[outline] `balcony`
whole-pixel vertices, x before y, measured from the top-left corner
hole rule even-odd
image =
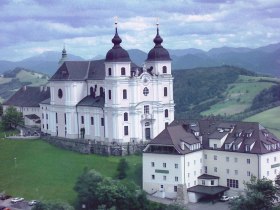
[[[153,120],[154,119],[152,114],[151,114],[145,113],[147,114],[142,114],[141,117],[142,120]]]

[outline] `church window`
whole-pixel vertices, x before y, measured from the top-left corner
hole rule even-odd
[[[66,118],[66,113],[64,113],[64,118],[65,126],[67,121]]]
[[[46,119],[48,119],[48,114],[46,114]]]
[[[168,67],[164,66],[162,68],[163,73],[167,73],[167,68]]]
[[[126,75],[125,68],[123,66],[121,69],[121,75]]]
[[[58,97],[61,98],[62,98],[63,94],[62,90],[60,88],[58,91]]]
[[[126,111],[124,114],[124,121],[128,121],[128,113]]]
[[[91,125],[94,125],[94,117],[91,117]]]
[[[149,93],[149,90],[146,86],[143,90],[143,93],[146,97]]]
[[[101,118],[101,126],[104,126],[104,118]]]
[[[84,124],[84,116],[81,116],[81,124]]]
[[[144,108],[144,114],[149,114],[149,105],[145,105]]]
[[[58,123],[58,114],[56,112],[56,123]]]
[[[167,87],[164,87],[164,96],[167,96]]]
[[[108,75],[111,76],[112,74],[111,68],[108,68]]]
[[[49,124],[46,124],[47,130],[49,128],[48,125]]]
[[[128,135],[128,126],[124,126],[124,135]]]
[[[177,192],[177,186],[174,186],[174,192]]]
[[[110,101],[111,99],[111,90],[108,90],[108,97]]]
[[[42,112],[42,119],[44,119],[44,114]]]
[[[127,99],[127,90],[125,88],[123,91],[123,99]]]
[[[168,116],[168,109],[165,109],[165,118],[169,117]]]

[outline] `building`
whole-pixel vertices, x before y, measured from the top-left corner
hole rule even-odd
[[[62,62],[55,74],[50,79],[48,85],[50,89],[50,98],[40,103],[41,121],[41,130],[53,136],[69,138],[81,138],[111,142],[138,142],[152,139],[160,133],[166,126],[174,120],[173,79],[171,72],[171,60],[168,51],[161,45],[163,41],[159,34],[159,28],[154,39],[155,46],[150,51],[143,67],[139,67],[132,63],[127,51],[123,49],[120,45],[122,41],[118,34],[117,25],[116,23],[115,34],[112,40],[113,46],[107,53],[105,60],[87,61],[66,61]],[[66,58],[66,52],[64,48],[62,57]]]
[[[143,189],[150,194],[161,197],[165,197],[175,199],[183,193],[188,194],[187,199],[191,202],[195,202],[204,197],[218,197],[225,193],[230,196],[235,196],[244,191],[244,182],[250,181],[251,176],[255,175],[258,179],[264,177],[273,180],[280,171],[280,140],[257,122],[227,122],[211,120],[201,120],[190,122],[174,122],[165,129],[159,135],[149,142],[144,150],[143,159]]]
[[[24,119],[25,125],[30,126],[35,126],[40,127],[41,124],[40,119],[41,114],[40,107],[39,103],[49,98],[50,96],[50,92],[49,88],[41,86],[42,87],[23,86],[23,87],[19,89],[16,93],[3,103],[3,109],[4,113],[5,111],[9,106],[13,106],[18,110],[16,111],[22,112]]]

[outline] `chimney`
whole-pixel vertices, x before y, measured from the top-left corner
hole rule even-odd
[[[180,147],[183,151],[185,147],[185,146],[183,141],[181,139],[180,143]]]

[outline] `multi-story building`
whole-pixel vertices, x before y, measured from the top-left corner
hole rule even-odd
[[[161,45],[163,41],[159,34],[159,28],[154,39],[155,46],[150,51],[143,67],[139,67],[132,63],[127,51],[123,49],[120,45],[122,41],[118,34],[117,26],[112,40],[113,46],[107,53],[105,60],[89,61],[64,61],[66,56],[66,50],[63,51],[63,59],[58,69],[49,81],[48,85],[50,89],[50,98],[40,103],[41,119],[41,130],[53,136],[69,138],[82,138],[100,140],[110,142],[135,142],[149,140],[156,136],[170,123],[174,120],[173,79],[171,72],[171,60],[168,51]]]
[[[266,129],[258,123],[250,122],[226,122],[211,120],[201,120],[192,122],[175,122],[175,121],[150,142],[144,150],[143,159],[143,189],[147,192],[156,196],[171,198],[175,198],[185,190],[190,202],[196,202],[201,198],[207,196],[220,196],[224,193],[230,196],[238,195],[244,191],[244,182],[250,181],[252,175],[258,178],[264,177],[273,180],[280,171],[280,140]]]

